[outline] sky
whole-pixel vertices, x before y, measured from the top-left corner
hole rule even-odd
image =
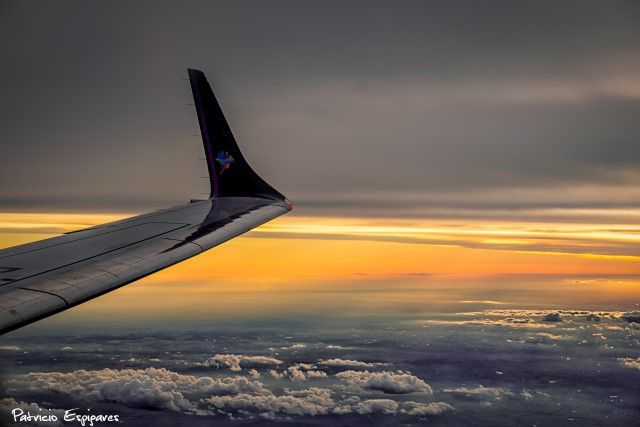
[[[82,210],[132,212],[178,203],[207,190],[196,121],[186,77],[186,67],[202,68],[214,87],[242,149],[260,174],[295,202],[299,212],[310,215],[390,217],[459,216],[511,217],[537,208],[539,217],[576,217],[573,209],[585,209],[600,218],[600,209],[627,209],[637,214],[640,93],[640,30],[637,25],[640,9],[635,2],[537,2],[523,5],[501,0],[480,7],[472,2],[388,2],[370,6],[365,2],[279,2],[264,4],[245,2],[161,2],[129,4],[122,2],[2,3],[0,18],[4,66],[0,73],[0,113],[4,119],[0,144],[7,161],[0,172],[2,210]],[[551,209],[568,209],[555,216]]]
[[[570,256],[566,272],[585,273],[635,273],[638,251],[639,187],[640,81],[638,6],[633,2],[540,2],[522,5],[496,1],[480,7],[471,2],[348,3],[159,2],[130,4],[67,2],[48,4],[2,2],[0,21],[4,60],[14,65],[0,70],[0,114],[4,117],[0,145],[6,161],[0,171],[0,210],[3,214],[4,247],[25,241],[25,227],[10,221],[30,222],[26,214],[45,214],[27,231],[44,235],[61,231],[58,222],[73,223],[73,218],[48,220],[45,215],[88,213],[120,217],[180,203],[208,192],[201,144],[185,67],[201,68],[211,81],[240,145],[255,169],[294,203],[295,213],[263,231],[271,236],[301,239],[341,241],[424,244],[442,254],[474,258],[484,249],[493,263],[474,262],[480,272],[490,264],[495,272],[516,271],[509,254],[578,254],[589,261],[578,268]],[[556,265],[558,257],[545,257],[536,273]],[[409,250],[432,260],[425,247]],[[448,269],[471,273],[471,267]]]
[[[510,425],[533,421],[541,425],[634,425],[640,396],[634,386],[640,378],[640,35],[640,6],[634,1],[491,2],[267,2],[10,2],[0,0],[0,84],[0,249],[200,198],[209,188],[186,67],[202,69],[210,81],[244,155],[258,173],[294,203],[294,211],[203,254],[79,306],[0,337],[0,417],[14,406],[54,410],[74,407],[120,413],[130,425],[221,424],[263,421],[331,425],[447,424]]]

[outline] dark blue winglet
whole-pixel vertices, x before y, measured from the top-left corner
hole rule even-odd
[[[285,197],[262,179],[250,166],[243,157],[221,109],[203,72],[193,69],[188,69],[189,76],[205,151],[211,187],[211,198],[222,197],[258,197],[284,201]]]

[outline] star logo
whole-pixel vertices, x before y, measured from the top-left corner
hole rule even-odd
[[[221,167],[218,175],[223,175],[224,171],[230,168],[232,163],[236,161],[235,160],[227,151],[220,151],[217,155],[216,160],[220,165]]]

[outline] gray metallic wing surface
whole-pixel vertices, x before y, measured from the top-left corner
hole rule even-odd
[[[243,158],[203,72],[189,69],[189,75],[202,135],[211,184],[210,198],[78,231],[36,242],[0,250],[0,334],[6,332],[69,308],[196,255],[258,226],[291,210],[291,203],[257,175]]]

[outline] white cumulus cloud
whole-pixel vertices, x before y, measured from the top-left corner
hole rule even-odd
[[[333,384],[326,388],[313,387],[293,390],[285,388],[277,393],[253,378],[260,374],[255,370],[248,371],[248,377],[239,376],[219,378],[181,374],[162,368],[141,369],[106,369],[91,371],[80,370],[66,373],[59,372],[31,373],[11,378],[6,382],[8,391],[15,394],[47,391],[65,395],[86,403],[109,402],[135,408],[175,411],[200,416],[212,416],[224,414],[240,420],[258,417],[274,420],[284,420],[297,416],[319,416],[335,414],[370,414],[416,416],[434,415],[453,410],[452,406],[444,402],[405,402],[387,398],[362,398],[359,394],[374,390],[390,393],[406,393],[419,392],[424,395],[431,394],[431,388],[423,381],[412,375],[400,372],[345,371],[335,376],[355,387],[351,391],[343,385]],[[270,369],[272,376],[293,378],[300,374],[306,379],[327,375],[311,364],[299,363],[279,372]],[[10,408],[18,406],[38,411],[38,406],[4,398],[0,403],[1,408]],[[336,389],[341,387],[340,394],[336,395]]]
[[[185,397],[185,393],[216,394],[235,394],[243,392],[264,392],[263,384],[243,377],[234,377],[219,379],[179,374],[165,369],[148,368],[139,370],[129,369],[120,370],[108,369],[93,371],[80,370],[67,373],[56,372],[42,373],[31,373],[7,380],[7,388],[12,391],[31,392],[48,391],[65,394],[87,402],[117,402],[133,408],[164,409],[186,412],[196,412],[196,405]]]
[[[501,399],[502,397],[519,398],[530,400],[535,396],[529,391],[523,388],[522,392],[515,392],[499,387],[486,387],[482,385],[469,387],[465,386],[444,389],[443,391],[454,395],[477,399]]]
[[[354,406],[353,411],[359,414],[371,414],[375,413],[386,414],[393,414],[397,412],[399,407],[398,403],[396,401],[388,399],[370,399],[363,401]]]
[[[462,396],[470,397],[483,398],[498,398],[506,392],[503,389],[494,387],[486,387],[482,385],[479,385],[475,387],[464,387],[448,388],[444,390],[444,392]]]
[[[454,410],[454,407],[447,403],[443,402],[437,402],[423,403],[417,402],[410,401],[403,403],[401,412],[409,415],[416,416],[437,415],[446,412]]]
[[[229,368],[231,371],[238,372],[242,370],[242,367],[252,366],[279,365],[283,363],[281,360],[266,356],[239,355],[237,354],[217,354],[210,358],[204,363],[206,366],[225,367]]]
[[[626,357],[628,358],[620,358],[618,359],[621,364],[626,367],[634,369],[640,370],[640,358],[632,358]]]
[[[335,376],[345,381],[350,385],[359,387],[364,389],[377,390],[392,394],[421,393],[432,394],[432,388],[425,382],[419,378],[410,374],[385,371],[381,372],[358,371],[350,370],[338,373]]]
[[[386,365],[386,363],[377,363],[365,362],[354,360],[346,359],[334,358],[332,359],[323,359],[318,362],[318,364],[328,366],[335,367],[366,368],[372,368],[378,366]]]
[[[276,395],[270,392],[259,394],[244,394],[220,396],[214,396],[203,401],[213,409],[236,412],[246,411],[265,415],[269,418],[274,418],[279,414],[301,416],[327,415],[335,404],[330,389],[311,388],[306,390],[292,391],[287,391],[282,395]]]

